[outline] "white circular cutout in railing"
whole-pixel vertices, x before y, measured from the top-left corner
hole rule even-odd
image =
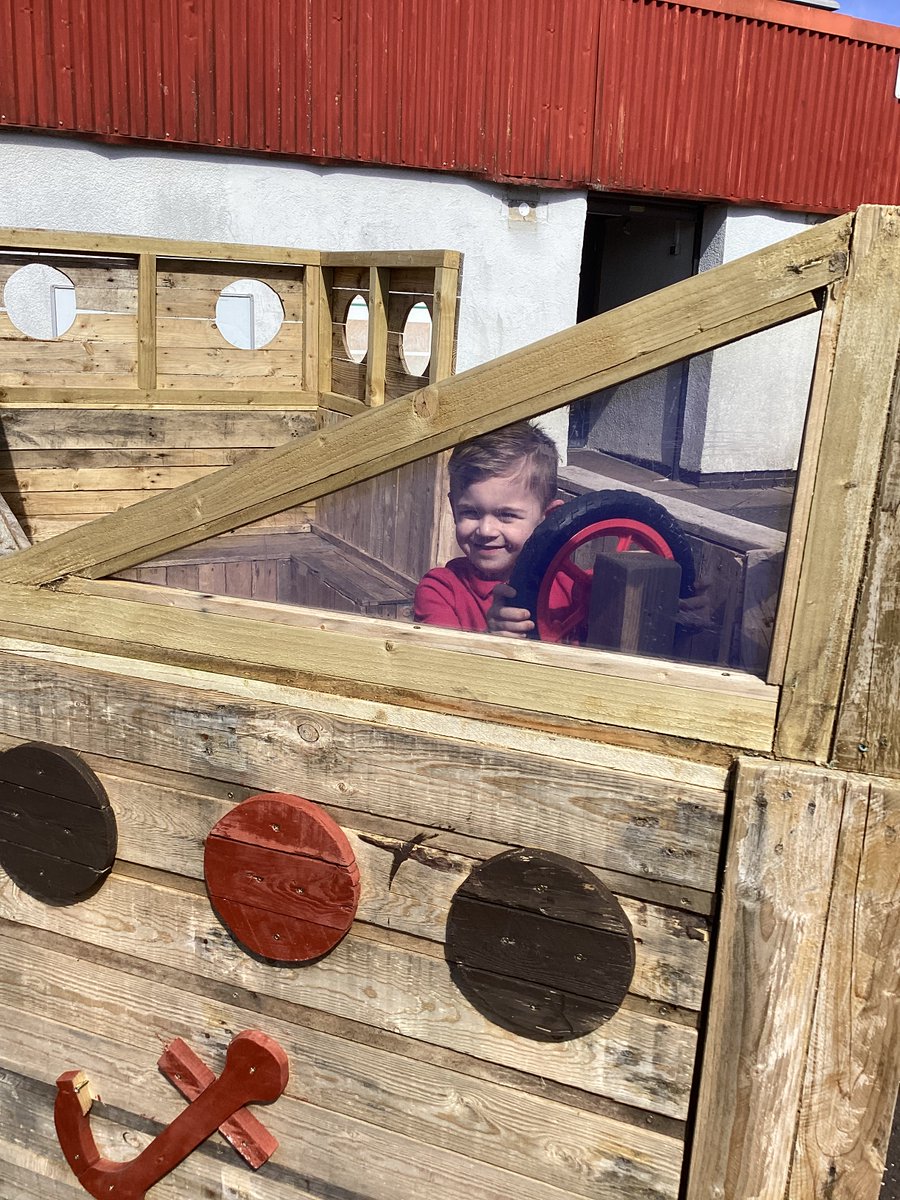
[[[411,307],[406,319],[400,341],[400,356],[405,369],[411,376],[422,377],[426,372],[431,358],[432,316],[424,301],[419,301]]]
[[[284,308],[280,296],[271,286],[259,280],[246,278],[233,281],[221,290],[216,306],[216,327],[224,340],[236,348],[251,350],[263,348],[276,337],[284,321]]]
[[[44,263],[31,263],[16,270],[8,279],[3,291],[3,305],[12,324],[21,332],[32,338],[49,340],[59,337],[71,327],[76,317],[76,292],[72,280],[61,271]]]
[[[361,294],[357,293],[351,300],[346,313],[343,332],[345,348],[350,361],[359,364],[364,360],[368,351],[369,323],[369,307],[367,301]]]

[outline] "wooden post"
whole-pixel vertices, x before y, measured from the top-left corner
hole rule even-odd
[[[596,554],[591,591],[587,645],[646,655],[672,655],[681,575],[681,567],[675,562],[650,553],[625,551]]]
[[[369,268],[368,327],[368,346],[366,358],[366,403],[371,407],[381,406],[385,400],[388,324],[387,320],[388,298],[390,286],[390,271],[373,265]]]
[[[787,1184],[828,911],[845,787],[845,777],[808,767],[741,760],[735,786],[734,807],[726,864],[706,1042],[703,1054],[694,1141],[686,1195],[687,1200],[783,1200]]]
[[[845,293],[818,459],[781,700],[775,747],[780,756],[826,762],[829,758],[857,591],[859,586],[886,421],[900,346],[900,211],[896,208],[863,206],[856,215]]]
[[[315,393],[330,392],[332,383],[332,321],[330,297],[332,270],[318,265],[308,265],[305,271],[304,324],[304,362],[305,390]]]
[[[156,358],[157,260],[154,254],[142,251],[138,260],[138,343],[137,384],[139,389],[150,391],[156,389],[157,363]]]

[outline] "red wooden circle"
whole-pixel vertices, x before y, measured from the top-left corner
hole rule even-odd
[[[274,793],[253,796],[234,808],[213,827],[205,842],[204,872],[212,908],[238,942],[249,951],[274,962],[295,964],[318,959],[336,946],[352,925],[360,897],[359,873],[349,841],[338,825],[313,802],[294,795]]]

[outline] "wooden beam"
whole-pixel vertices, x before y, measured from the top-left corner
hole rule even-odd
[[[844,777],[809,767],[742,761],[737,775],[711,995],[686,1200],[783,1200],[787,1185],[837,848],[845,783]]]
[[[429,382],[434,383],[453,374],[456,343],[456,320],[459,280],[459,270],[446,266],[435,268],[432,313],[431,356],[429,362]]]
[[[304,278],[304,381],[306,390],[315,393],[330,391],[332,384],[332,341],[330,292],[332,271],[315,265],[307,267]]]
[[[118,235],[3,228],[0,232],[0,248],[8,249],[62,251],[101,256],[149,254],[164,258],[179,258],[299,265],[319,263],[321,254],[317,251],[264,245],[190,241]]]
[[[856,615],[842,696],[835,750],[836,762],[843,767],[886,776],[900,777],[900,603],[900,399],[900,393],[895,392],[880,474],[880,484],[874,511],[873,531],[866,562],[862,592]]]
[[[385,385],[387,365],[388,329],[387,309],[390,286],[390,272],[385,268],[373,266],[369,269],[368,309],[368,343],[366,355],[366,402],[369,407],[381,406],[385,399]]]
[[[900,1072],[900,1005],[896,996],[900,971],[900,877],[897,870],[896,832],[900,819],[900,784],[849,777],[834,882],[831,892],[821,972],[787,1200],[827,1197],[837,1200],[875,1200],[890,1193],[881,1191]]]
[[[787,653],[776,746],[779,756],[823,762],[829,761],[841,683],[844,672],[856,597],[859,587],[885,429],[900,347],[900,209],[866,206],[858,211],[854,228],[849,268],[816,469],[792,630]]]
[[[111,574],[178,547],[280,511],[454,445],[458,440],[551,410],[589,392],[616,384],[816,309],[815,292],[843,275],[852,218],[846,217],[813,228],[784,243],[690,279],[450,379],[426,387],[379,410],[375,410],[177,490],[68,533],[0,563],[0,580],[38,584],[75,572],[95,577]]]
[[[129,388],[99,388],[37,387],[0,387],[0,410],[53,408],[158,409],[276,409],[280,411],[317,408],[318,392],[309,390],[255,391],[238,392],[233,389]]]
[[[292,621],[293,614],[277,605],[201,598],[167,589],[144,589],[142,601],[127,599],[139,585],[111,582],[93,586],[74,583],[66,592],[13,585],[0,588],[0,631],[9,636],[106,651],[128,657],[177,662],[207,670],[294,682],[305,674],[344,690],[358,684],[489,705],[510,705],[519,710],[629,726],[749,749],[770,749],[777,691],[749,676],[713,673],[685,665],[652,663],[582,650],[517,644],[476,635],[389,625],[363,618],[346,618],[332,627],[321,621],[312,627]]]
[[[156,257],[149,253],[140,253],[138,269],[138,344],[137,383],[139,388],[148,391],[155,390],[157,378],[157,329],[156,324],[157,302],[157,280]]]
[[[388,268],[411,267],[447,267],[459,269],[462,259],[461,252],[450,250],[418,250],[416,251],[322,251],[318,257],[322,266],[339,267],[381,267]]]

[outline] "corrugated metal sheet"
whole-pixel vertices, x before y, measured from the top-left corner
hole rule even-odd
[[[0,125],[126,140],[138,139],[327,160],[447,170],[514,182],[765,203],[832,212],[867,202],[900,202],[900,104],[893,96],[900,59],[900,31],[771,0],[705,0],[689,5],[660,0],[0,0]]]

